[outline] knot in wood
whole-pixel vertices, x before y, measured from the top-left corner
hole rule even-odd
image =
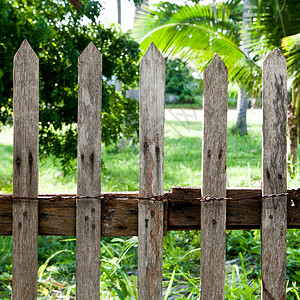
[[[220,148],[218,158],[221,159],[222,157],[223,148]]]

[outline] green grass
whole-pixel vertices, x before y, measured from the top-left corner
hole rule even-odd
[[[174,186],[201,186],[201,147],[202,125],[201,121],[167,121],[165,127],[165,191]],[[188,232],[169,232],[167,237],[164,237],[164,299],[171,296],[176,296],[181,299],[199,299],[200,253],[200,231],[190,231]],[[260,299],[260,233],[257,229],[247,231],[227,231],[226,299]],[[39,237],[39,299],[52,299],[74,297],[75,291],[75,240],[62,237]],[[132,299],[136,298],[137,237],[130,238],[102,238],[101,281],[102,299]],[[261,187],[261,123],[252,118],[248,125],[248,135],[243,137],[233,135],[231,129],[235,123],[235,118],[229,119],[228,130],[227,169],[229,187]],[[102,157],[104,163],[102,173],[102,192],[138,190],[138,146],[123,141],[118,147],[103,148]],[[61,164],[54,157],[40,158],[40,193],[76,193],[76,161],[73,162],[73,169],[64,176]],[[296,299],[299,294],[300,270],[300,230],[288,230],[287,273],[289,281],[287,299]],[[1,153],[0,166],[0,189],[2,193],[12,192],[12,128],[5,128],[0,134],[1,138],[0,149]],[[0,237],[0,299],[9,299],[11,292],[11,275],[12,241],[11,237]],[[288,178],[288,186],[294,188],[299,186],[300,179],[299,154],[295,178]]]
[[[174,186],[188,186],[201,187],[201,165],[202,123],[198,121],[167,121],[165,127],[165,191]],[[252,187],[261,188],[261,124],[252,120],[248,125],[248,136],[233,135],[231,130],[236,120],[229,120],[228,127],[227,171],[229,187]],[[102,172],[102,192],[119,191],[127,191],[138,190],[138,165],[139,157],[137,145],[123,142],[117,147],[112,146],[108,148],[102,147],[102,157],[104,164]],[[76,193],[76,162],[73,163],[74,168],[64,176],[60,162],[52,156],[40,159],[39,193],[66,193],[71,192]],[[0,134],[1,138],[0,149],[1,153],[0,166],[0,193],[12,192],[12,128],[4,128]],[[300,165],[299,162],[296,166],[296,178],[288,178],[288,187],[293,188],[298,187],[300,180]],[[300,155],[298,155],[298,163],[300,160]]]

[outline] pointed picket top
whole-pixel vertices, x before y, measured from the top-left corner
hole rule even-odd
[[[83,51],[79,57],[79,58],[78,62],[80,63],[83,58],[87,58],[88,60],[92,61],[97,57],[102,57],[102,55],[98,49],[94,44],[92,41],[86,46],[86,47]]]
[[[263,62],[263,69],[265,65],[269,63],[280,65],[286,69],[286,59],[282,53],[278,48],[275,48],[272,52],[267,55]]]
[[[218,54],[219,53],[215,53],[214,55],[214,59],[208,64],[204,71],[204,73],[208,72],[213,71],[217,72],[219,70],[218,72],[224,72],[227,74],[228,74],[228,70],[225,64]]]
[[[227,142],[227,104],[228,82],[228,70],[218,54],[215,54],[212,62],[204,69],[203,84],[203,108],[204,112],[203,127],[202,150],[202,196],[226,197],[226,164]],[[225,272],[226,250],[226,201],[219,201],[214,203],[201,203],[201,266],[200,270],[201,286],[201,300],[212,299],[225,299]]]
[[[20,46],[14,57],[14,62],[16,62],[20,56],[29,57],[27,58],[32,58],[33,62],[37,63],[38,62],[38,58],[28,41],[25,39]]]
[[[262,161],[262,195],[286,193],[287,187],[287,161],[286,157],[287,147],[286,135],[287,113],[287,65],[286,60],[279,49],[277,48],[265,58],[263,65],[262,79],[263,85],[263,138]],[[286,241],[287,219],[287,197],[275,197],[271,199],[262,199],[261,227],[261,265],[262,299],[285,299],[286,289]]]
[[[160,62],[163,64],[165,64],[165,60],[163,56],[156,46],[152,41],[150,45],[143,56],[141,60],[141,65],[142,65],[147,61],[155,61]]]

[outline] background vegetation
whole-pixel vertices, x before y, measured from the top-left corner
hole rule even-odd
[[[40,61],[40,143],[41,147],[40,172],[40,192],[76,192],[76,160],[77,64],[78,57],[91,39],[103,55],[103,145],[102,192],[115,191],[138,190],[138,148],[136,144],[138,119],[138,104],[117,91],[109,82],[114,74],[122,82],[124,90],[137,84],[139,60],[141,56],[139,45],[116,27],[105,28],[97,23],[102,1],[82,0],[80,8],[72,7],[73,0],[17,0],[1,0],[0,5],[0,125],[5,125],[2,129],[0,142],[0,192],[12,192],[12,129],[7,126],[12,123],[12,57],[25,37],[29,40]],[[158,5],[157,11],[145,18],[134,33],[146,42],[145,34],[152,30],[159,34],[155,42],[168,56],[180,54],[203,70],[212,58],[215,50],[223,57],[230,71],[230,77],[236,84],[229,99],[243,84],[259,93],[261,65],[262,58],[275,46],[281,47],[288,59],[288,67],[291,84],[291,103],[292,121],[297,135],[300,103],[299,82],[299,1],[258,1],[251,17],[251,26],[243,30],[243,2],[237,0],[211,6],[199,5],[199,0],[193,0],[196,6],[184,7],[168,3]],[[181,121],[167,121],[165,132],[165,190],[177,185],[188,186],[201,186],[201,120],[195,117],[192,121],[187,121],[194,112],[181,111]],[[199,299],[200,231],[185,232],[170,232],[164,239],[164,299]],[[260,231],[227,231],[226,299],[260,299]],[[39,268],[38,277],[39,299],[75,299],[75,241],[73,237],[39,237]],[[103,299],[135,299],[137,279],[137,238],[101,238],[101,291]],[[247,136],[233,135],[236,118],[229,112],[227,173],[229,187],[244,186],[261,187],[261,125],[258,115],[249,120]],[[194,78],[191,66],[178,58],[167,62],[166,93],[175,94],[181,106],[202,107],[201,89],[202,81]],[[286,299],[300,299],[300,275],[299,230],[288,230],[287,267],[288,286]],[[11,299],[12,237],[0,237],[0,299]],[[292,160],[293,173],[288,182],[289,187],[299,187],[300,165]],[[248,55],[239,47],[243,44],[247,49],[252,49]],[[170,37],[175,46],[170,48],[166,36]]]
[[[60,160],[65,168],[70,167],[70,163],[77,155],[77,83],[78,58],[91,40],[103,55],[103,87],[102,120],[103,124],[102,141],[107,145],[117,142],[120,137],[137,137],[138,123],[132,120],[137,120],[138,108],[136,101],[127,98],[116,92],[109,82],[113,75],[118,77],[122,82],[125,89],[137,84],[140,53],[139,45],[128,34],[124,34],[116,27],[105,28],[97,22],[102,6],[98,1],[85,0],[81,9],[76,9],[66,0],[52,0],[45,2],[41,0],[21,0],[15,1],[1,0],[0,5],[0,125],[12,124],[12,90],[13,58],[21,43],[24,39],[28,40],[39,59],[40,71],[40,151],[43,155],[53,154]]]
[[[169,116],[179,117],[182,121],[167,121],[165,131],[165,190],[177,185],[190,186],[201,186],[201,149],[202,121],[191,111],[168,111]],[[164,237],[164,296],[166,300],[176,296],[180,299],[199,299],[200,230],[189,232],[169,232],[167,237]],[[257,229],[248,231],[227,231],[226,299],[260,299],[260,233]],[[39,237],[39,299],[57,299],[61,297],[74,300],[75,290],[75,240],[71,237]],[[101,238],[101,289],[103,299],[135,299],[137,279],[137,237],[127,238]],[[230,187],[246,186],[259,188],[261,184],[261,112],[255,109],[249,116],[249,128],[248,137],[231,134],[236,118],[236,111],[229,111],[227,173]],[[123,141],[118,147],[103,148],[103,157],[106,166],[102,173],[102,192],[115,191],[138,190],[138,150],[137,145]],[[64,177],[62,165],[53,156],[40,160],[40,192],[76,192],[76,171],[70,172]],[[300,284],[300,230],[288,230],[287,268],[288,284],[287,299],[299,299]],[[5,128],[1,134],[0,150],[2,154],[0,160],[1,192],[12,192],[12,128]],[[0,237],[0,299],[10,299],[11,287],[11,279],[12,241],[11,237]],[[298,187],[300,174],[300,165],[296,164],[296,178],[289,178],[288,183],[289,187]]]

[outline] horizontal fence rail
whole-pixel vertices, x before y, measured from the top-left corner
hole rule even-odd
[[[113,237],[122,236],[137,236],[138,212],[138,203],[139,199],[138,192],[129,192],[117,193],[106,193],[102,194],[101,224],[102,224],[101,236],[109,236]],[[76,220],[76,194],[40,194],[38,200],[39,205],[38,234],[42,236],[50,235],[75,236]],[[201,230],[201,204],[200,200],[201,196],[201,188],[178,187],[174,187],[171,191],[165,194],[164,207],[164,229],[177,231],[188,230]],[[259,229],[261,223],[262,189],[237,189],[227,189],[226,197],[233,199],[227,200],[226,217],[226,229]],[[12,235],[12,195],[0,195],[0,235]],[[288,190],[287,223],[288,228],[300,228],[300,189],[296,190]]]
[[[13,194],[0,195],[0,235],[13,235],[12,299],[37,299],[37,237],[45,235],[76,236],[76,299],[100,299],[100,236],[138,236],[138,299],[162,299],[163,236],[170,230],[201,230],[201,263],[200,267],[201,281],[201,299],[225,299],[225,287],[226,229],[261,229],[262,249],[262,299],[285,299],[286,279],[286,228],[300,228],[300,189],[287,191],[286,148],[286,125],[287,89],[286,60],[277,48],[263,62],[263,116],[262,189],[250,189],[244,188],[226,189],[227,121],[227,98],[228,74],[226,66],[217,54],[204,71],[204,109],[202,167],[202,188],[176,187],[164,193],[164,120],[165,60],[152,42],[141,61],[140,69],[139,192],[101,193],[101,99],[102,55],[91,42],[79,57],[78,82],[78,147],[77,194],[38,194],[38,89],[38,59],[28,42],[24,40],[14,59],[14,94],[13,98],[14,124]]]

